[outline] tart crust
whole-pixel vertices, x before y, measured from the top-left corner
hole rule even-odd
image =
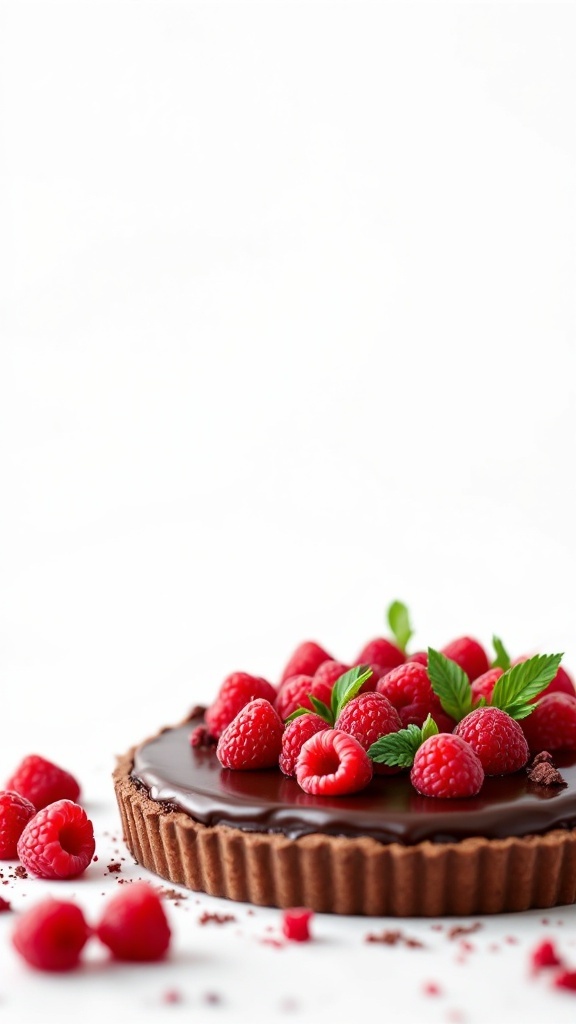
[[[126,844],[138,863],[165,879],[196,891],[257,905],[285,908],[303,905],[317,912],[373,916],[431,916],[484,914],[521,911],[576,902],[576,829],[556,829],[541,835],[495,839],[474,837],[451,843],[434,843],[427,840],[408,847],[399,843],[383,844],[367,836],[349,838],[316,833],[293,839],[277,834],[250,832],[224,825],[205,826],[172,804],[156,801],[131,777],[136,747],[118,759],[113,778]]]

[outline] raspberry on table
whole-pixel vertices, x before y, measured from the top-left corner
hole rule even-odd
[[[459,736],[448,733],[438,733],[430,737],[420,746],[416,752],[410,775],[411,781],[417,791],[424,796],[440,798],[464,798],[474,796],[479,792],[484,780],[484,772],[480,760],[469,744]]]
[[[297,759],[304,743],[314,734],[329,728],[328,723],[318,715],[314,713],[309,713],[300,716],[287,725],[283,734],[281,751],[279,759],[280,770],[288,777],[295,776]]]
[[[161,960],[166,954],[170,945],[171,932],[162,901],[156,890],[148,882],[136,882],[125,887],[107,903],[95,931],[100,941],[108,947],[115,959],[125,961],[147,962]]]
[[[285,937],[292,941],[302,942],[310,940],[310,922],[313,916],[313,911],[306,908],[291,908],[283,911],[282,918],[282,930]]]
[[[457,663],[467,675],[471,683],[479,676],[487,672],[490,666],[487,653],[478,641],[467,636],[456,639],[441,649],[441,653],[446,657]]]
[[[80,795],[80,787],[76,779],[68,772],[37,754],[32,754],[25,757],[10,778],[6,784],[5,789],[17,792],[31,802],[38,811],[46,806],[59,800],[65,799],[77,802]]]
[[[332,656],[323,648],[313,641],[305,641],[298,646],[287,663],[281,676],[280,683],[284,683],[288,679],[293,676],[300,675],[307,675],[312,676],[324,661],[332,660]]]
[[[454,730],[454,734],[465,740],[477,754],[482,764],[485,774],[490,776],[508,774],[519,770],[527,764],[529,754],[528,745],[520,724],[499,708],[486,706],[475,709],[462,719]]]
[[[388,699],[378,692],[361,694],[349,701],[344,707],[335,723],[335,728],[343,731],[354,737],[366,751],[379,738],[390,733],[399,731],[402,727],[400,716]],[[377,774],[397,773],[400,769],[396,767],[391,768],[385,765],[379,765],[375,763],[372,770]]]
[[[71,970],[78,965],[83,948],[90,935],[90,931],[80,907],[72,902],[49,898],[34,906],[18,917],[12,936],[12,944],[29,965],[39,970],[55,972]]]
[[[24,868],[37,877],[49,879],[65,879],[78,876],[87,868],[94,854],[95,846],[93,827],[83,808],[69,800],[60,800],[38,811],[25,827],[17,844],[17,854]]]
[[[309,794],[324,796],[349,794],[364,789],[372,778],[372,763],[363,747],[353,737],[342,731],[335,729],[328,729],[317,733],[304,743],[299,755],[296,766],[296,778],[302,789]]]
[[[521,725],[531,751],[535,753],[544,750],[576,750],[576,697],[563,692],[553,692],[541,698],[536,705],[535,709],[529,716],[522,720]]]
[[[275,704],[276,711],[283,721],[296,710],[300,707],[313,710],[309,695],[313,692],[313,676],[301,674],[288,678],[280,687]]]
[[[546,938],[540,942],[530,955],[531,970],[535,973],[545,968],[560,966],[562,962],[552,941]]]
[[[233,721],[221,735],[215,753],[223,767],[240,770],[247,770],[277,766],[281,751],[284,726],[277,713],[269,701],[260,698],[250,702],[241,710]]]
[[[374,664],[389,669],[393,669],[402,664],[406,661],[406,656],[404,652],[393,643],[384,638],[377,638],[365,644],[354,663],[359,665]]]
[[[256,698],[262,698],[274,704],[277,694],[276,689],[263,678],[254,676],[244,672],[236,672],[226,677],[221,686],[215,700],[205,712],[205,723],[211,735],[217,740],[243,707]]]
[[[17,843],[27,823],[36,813],[36,809],[30,801],[13,791],[0,791],[0,860],[11,860],[17,858]]]

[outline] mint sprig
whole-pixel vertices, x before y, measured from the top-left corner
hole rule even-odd
[[[356,666],[339,677],[332,689],[330,707],[310,693],[308,696],[314,711],[318,715],[332,727],[333,727],[345,705],[357,695],[363,685],[372,675],[372,669],[368,666]],[[287,725],[296,718],[311,712],[309,708],[299,707],[284,720]]]
[[[562,654],[547,655],[543,654],[532,657],[509,668],[496,682],[490,702],[491,706],[498,707],[516,720],[521,720],[531,714],[536,705],[531,702],[538,694],[542,692],[555,676],[562,658]]]
[[[472,692],[468,676],[456,662],[432,648],[428,648],[428,673],[433,691],[438,697],[445,712],[458,722],[473,710]]]
[[[493,659],[491,666],[493,668],[499,667],[506,671],[511,667],[511,659],[501,639],[494,634],[492,641],[496,657]]]
[[[405,728],[381,737],[368,748],[368,755],[375,763],[401,767],[411,767],[413,763],[416,752],[425,740],[439,731],[434,719],[429,714],[421,727],[411,724]]]
[[[413,635],[413,631],[411,626],[408,608],[403,602],[396,600],[390,604],[387,613],[387,621],[398,647],[405,653],[409,640]]]

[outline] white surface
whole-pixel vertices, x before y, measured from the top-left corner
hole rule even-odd
[[[116,880],[100,875],[117,822],[109,781],[115,754],[212,694],[226,673],[240,667],[275,678],[298,640],[314,636],[345,659],[382,628],[383,607],[396,595],[411,603],[421,645],[472,631],[486,642],[497,631],[513,650],[565,650],[567,667],[576,668],[574,627],[576,160],[576,15],[572,5],[370,4],[8,3],[0,6],[0,266],[1,622],[2,736],[0,770],[4,778],[24,754],[35,749],[79,773],[99,831],[100,861],[83,881],[70,886],[94,911]],[[10,1021],[104,1016],[235,1020],[334,1019],[376,1011],[403,1020],[447,1021],[459,1009],[467,1022],[508,1020],[511,1007],[526,1021],[574,1019],[576,999],[527,978],[527,951],[545,930],[538,914],[486,921],[465,964],[456,963],[457,946],[423,923],[405,923],[406,932],[425,938],[426,951],[365,945],[362,937],[379,923],[317,918],[314,946],[276,950],[257,942],[278,913],[238,914],[238,925],[197,928],[197,911],[215,901],[191,898],[172,911],[175,957],[157,970],[89,970],[66,980],[30,976],[7,950],[8,914],[0,918],[2,1008]],[[574,910],[551,913],[574,966]],[[8,892],[18,908],[47,888],[31,880]],[[421,982],[438,977],[446,994],[436,1000],[420,995]],[[183,990],[182,1006],[160,1003],[168,986]],[[222,1007],[203,1007],[202,992],[225,992]],[[289,995],[299,1000],[300,1014],[280,1008]]]

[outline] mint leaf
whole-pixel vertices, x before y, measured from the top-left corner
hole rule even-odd
[[[438,731],[436,724],[429,714],[422,728],[412,724],[405,728],[381,737],[372,744],[367,751],[370,758],[376,763],[402,767],[411,767],[413,763],[416,752],[425,740]]]
[[[363,684],[369,679],[372,674],[372,669],[368,666],[356,666],[341,676],[339,678],[334,685],[331,696],[331,708],[332,722],[336,721],[344,706],[357,695]]]
[[[529,702],[535,697],[552,681],[556,674],[563,654],[537,655],[508,669],[496,682],[491,699],[491,705],[499,708],[517,720],[525,718],[534,710],[536,705]]]
[[[472,709],[472,692],[468,676],[458,664],[432,648],[428,648],[428,673],[433,691],[439,698],[443,708],[449,716],[460,722]]]
[[[511,659],[500,638],[494,635],[492,641],[496,656],[491,665],[492,668],[499,667],[506,671],[511,667]]]
[[[387,613],[387,620],[398,647],[405,652],[408,642],[413,635],[407,606],[396,599],[389,607]]]
[[[310,708],[299,707],[286,717],[284,721],[285,725],[287,725],[297,718],[302,716],[302,715],[311,713]]]
[[[437,725],[434,719],[433,719],[429,713],[422,726],[422,743],[433,735],[438,734],[439,730]]]
[[[334,723],[334,722],[330,708],[322,701],[311,694],[309,696],[310,701],[313,706],[314,712],[326,721],[331,727]]]

